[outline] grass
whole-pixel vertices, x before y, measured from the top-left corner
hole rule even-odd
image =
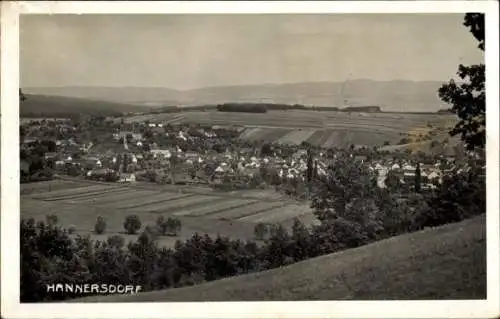
[[[395,237],[368,245],[308,260],[285,267],[268,271],[224,279],[195,286],[142,293],[135,295],[120,295],[91,297],[74,300],[78,302],[157,302],[180,301],[247,301],[324,300],[416,300],[486,299],[486,247],[485,214],[462,222]]]
[[[196,232],[213,236],[220,235],[243,240],[253,239],[253,230],[254,224],[231,220],[218,220],[216,216],[228,212],[239,216],[256,213],[253,202],[262,209],[288,202],[275,199],[245,197],[238,194],[231,196],[222,196],[182,193],[174,192],[173,188],[158,186],[135,186],[87,181],[78,181],[56,180],[57,181],[42,182],[31,185],[29,195],[21,197],[21,218],[33,218],[37,220],[45,220],[47,214],[56,214],[59,219],[59,224],[64,227],[75,226],[77,235],[85,235],[90,234],[93,239],[104,240],[108,237],[115,234],[123,235],[126,240],[134,240],[138,235],[124,235],[123,223],[127,215],[138,214],[144,227],[148,225],[154,225],[159,215],[168,216],[177,215],[182,224],[182,230],[179,237],[160,237],[158,245],[172,247],[177,239],[185,240],[190,237]],[[104,217],[108,226],[105,234],[99,235],[92,233],[98,215]],[[48,189],[55,189],[51,193]]]
[[[49,202],[27,199],[21,199],[21,206],[20,208],[21,218],[33,218],[36,220],[45,220],[46,215],[51,214],[57,214],[60,225],[66,228],[73,224],[76,228],[76,234],[85,235],[91,235],[92,239],[99,240],[104,240],[112,235],[122,235],[128,240],[135,240],[138,235],[124,235],[123,223],[126,217],[131,214],[137,214],[142,222],[142,230],[147,225],[155,225],[156,219],[161,215],[167,217],[171,215],[168,211],[162,214],[147,212],[138,212],[91,205],[76,205],[63,202]],[[164,236],[159,238],[159,246],[172,247],[177,239],[184,240],[189,238],[196,232],[213,236],[218,234],[236,239],[248,240],[253,238],[253,224],[244,223],[233,221],[223,221],[185,216],[178,216],[182,224],[182,230],[178,237],[168,237]],[[104,217],[107,223],[107,229],[105,234],[101,235],[97,235],[92,232],[98,215]]]
[[[77,182],[69,182],[58,180],[52,180],[50,181],[37,182],[29,183],[24,183],[20,184],[20,195],[24,195],[37,194],[45,192],[60,190],[71,188],[77,188],[83,186]]]

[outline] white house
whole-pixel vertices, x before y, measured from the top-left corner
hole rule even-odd
[[[149,152],[154,155],[152,156],[156,158],[157,155],[161,155],[165,157],[165,158],[169,158],[173,155],[172,154],[170,150],[153,149]]]
[[[135,182],[136,180],[135,174],[126,174],[124,173],[120,175],[119,183],[128,183]]]

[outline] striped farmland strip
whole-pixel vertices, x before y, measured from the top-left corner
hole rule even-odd
[[[304,141],[308,139],[313,135],[315,131],[313,130],[309,130],[304,129],[300,130],[294,130],[280,138],[276,142],[280,144],[293,144],[298,145],[302,143]]]
[[[319,142],[325,134],[325,131],[323,130],[316,130],[313,135],[312,134],[306,142],[312,145],[321,145]]]
[[[104,193],[102,197],[98,197],[87,199],[76,200],[72,202],[86,204],[95,204],[99,205],[120,202],[125,199],[131,199],[136,198],[142,196],[146,196],[154,192],[150,190],[134,189],[130,189],[129,191],[124,193],[120,192],[113,194],[105,194]]]
[[[162,203],[183,198],[194,197],[197,194],[188,194],[170,193],[163,193],[158,193],[151,196],[139,199],[135,198],[127,199],[129,200],[124,200],[118,204],[113,204],[109,206],[118,209],[128,209],[142,207],[146,205]]]
[[[252,128],[252,130],[251,134],[247,135],[245,138],[246,140],[253,141],[257,141],[262,140],[264,136],[268,134],[272,129],[266,128]]]
[[[177,114],[170,119],[165,122],[168,124],[170,124],[182,122],[183,119],[184,121],[184,115],[182,114]]]
[[[246,206],[257,202],[257,200],[251,200],[233,199],[223,198],[223,201],[218,201],[209,203],[201,207],[195,207],[191,209],[183,210],[179,212],[174,213],[173,215],[178,216],[182,216],[197,217],[210,215],[222,212],[227,210]]]
[[[213,200],[213,196],[207,196],[200,195],[196,196],[191,197],[174,199],[170,201],[149,205],[145,205],[141,207],[134,209],[134,211],[139,212],[160,213],[174,211],[181,208],[185,208],[203,203],[208,201]]]
[[[274,142],[278,140],[292,131],[291,129],[281,128],[273,128],[275,129],[270,129],[268,130],[266,135],[264,136],[263,136],[262,140],[270,142]]]
[[[83,186],[75,188],[65,189],[61,189],[56,191],[52,191],[41,193],[36,194],[36,196],[32,196],[33,199],[37,199],[42,200],[46,198],[51,198],[51,197],[68,195],[72,194],[74,195],[83,193],[96,190],[102,190],[110,187],[111,186],[103,185],[86,185],[88,186]]]
[[[259,201],[255,203],[247,206],[235,208],[219,213],[207,216],[207,218],[214,219],[226,219],[233,220],[256,214],[273,209],[279,207],[284,204],[280,202],[265,202]]]
[[[116,187],[110,187],[110,188],[98,191],[87,192],[74,195],[68,195],[55,197],[44,199],[46,201],[61,201],[68,200],[85,198],[95,196],[99,196],[103,194],[110,193],[119,193],[128,191],[128,188]]]
[[[248,128],[243,131],[239,138],[242,139],[247,139],[257,132],[261,128]]]
[[[305,214],[310,213],[310,209],[306,206],[302,205],[290,205],[285,207],[281,207],[268,211],[264,213],[254,215],[246,217],[239,220],[255,223],[261,222],[270,223],[274,223],[294,218]]]
[[[327,138],[325,142],[321,145],[324,148],[329,148],[338,145],[338,140],[340,135],[339,131],[330,131],[330,133]]]
[[[332,133],[334,131],[330,130],[322,130],[320,134],[317,135],[314,141],[313,142],[310,138],[307,142],[308,142],[313,145],[318,146],[322,146],[327,140]]]

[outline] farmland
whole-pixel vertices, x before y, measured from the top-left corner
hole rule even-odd
[[[27,188],[21,198],[21,217],[42,220],[49,214],[56,214],[62,227],[74,226],[78,235],[92,234],[94,239],[104,239],[113,234],[120,234],[127,240],[132,240],[136,236],[124,234],[123,223],[127,215],[138,214],[143,226],[154,225],[159,215],[179,218],[183,224],[179,237],[160,237],[159,244],[165,246],[172,246],[177,239],[186,239],[196,232],[215,236],[219,234],[244,240],[253,238],[253,228],[257,222],[282,222],[285,226],[290,227],[294,216],[309,224],[313,221],[313,214],[307,205],[290,201],[244,196],[221,195],[216,193],[171,188],[131,186],[83,181],[68,181],[58,180],[54,181],[37,183],[39,189]],[[103,216],[107,222],[107,234],[97,235],[92,233],[95,221],[98,216]],[[50,186],[43,187],[44,183]]]
[[[288,144],[299,144],[303,142],[325,147],[345,147],[351,145],[381,146],[385,141],[395,145],[403,136],[411,135],[416,131],[421,131],[430,126],[438,130],[442,130],[454,123],[455,119],[454,115],[445,114],[411,113],[354,113],[327,111],[322,112],[303,110],[290,110],[282,111],[272,110],[264,114],[252,113],[209,112],[191,111],[174,114],[170,113],[134,116],[125,118],[125,122],[138,122],[146,120],[163,121],[173,124],[185,123],[190,124],[231,126],[245,127],[240,136],[243,139],[251,141],[261,141]]]

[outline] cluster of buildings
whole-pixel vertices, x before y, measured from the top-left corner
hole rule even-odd
[[[142,179],[146,176],[155,176],[155,181],[169,180],[181,183],[216,183],[226,178],[236,181],[251,179],[263,174],[263,171],[271,172],[280,179],[285,180],[289,179],[304,180],[307,167],[307,149],[299,147],[295,153],[285,157],[275,154],[261,157],[259,150],[249,147],[220,153],[209,149],[197,151],[183,151],[177,146],[160,146],[151,139],[156,134],[189,143],[194,143],[200,139],[210,139],[215,140],[219,138],[215,130],[198,128],[194,131],[187,126],[169,130],[163,123],[142,123],[140,127],[143,133],[137,132],[137,127],[127,130],[119,130],[110,133],[114,143],[113,147],[104,152],[96,150],[92,142],[78,143],[72,138],[56,140],[57,152],[45,153],[46,159],[52,161],[55,170],[72,175],[83,175],[88,178],[124,182],[134,182]],[[416,164],[404,159],[384,159],[367,161],[366,156],[352,156],[354,161],[361,161],[371,170],[377,172],[379,187],[385,187],[385,180],[389,172],[395,174],[402,184],[412,183],[415,177]],[[447,170],[453,169],[448,160],[431,164],[420,164],[421,175],[425,183],[422,187],[432,187],[431,181],[440,180]],[[325,153],[318,153],[314,160],[317,175],[324,175],[331,160]],[[55,129],[76,130],[69,124],[65,122]],[[81,155],[74,157],[75,151]],[[144,127],[149,134],[144,133]]]

